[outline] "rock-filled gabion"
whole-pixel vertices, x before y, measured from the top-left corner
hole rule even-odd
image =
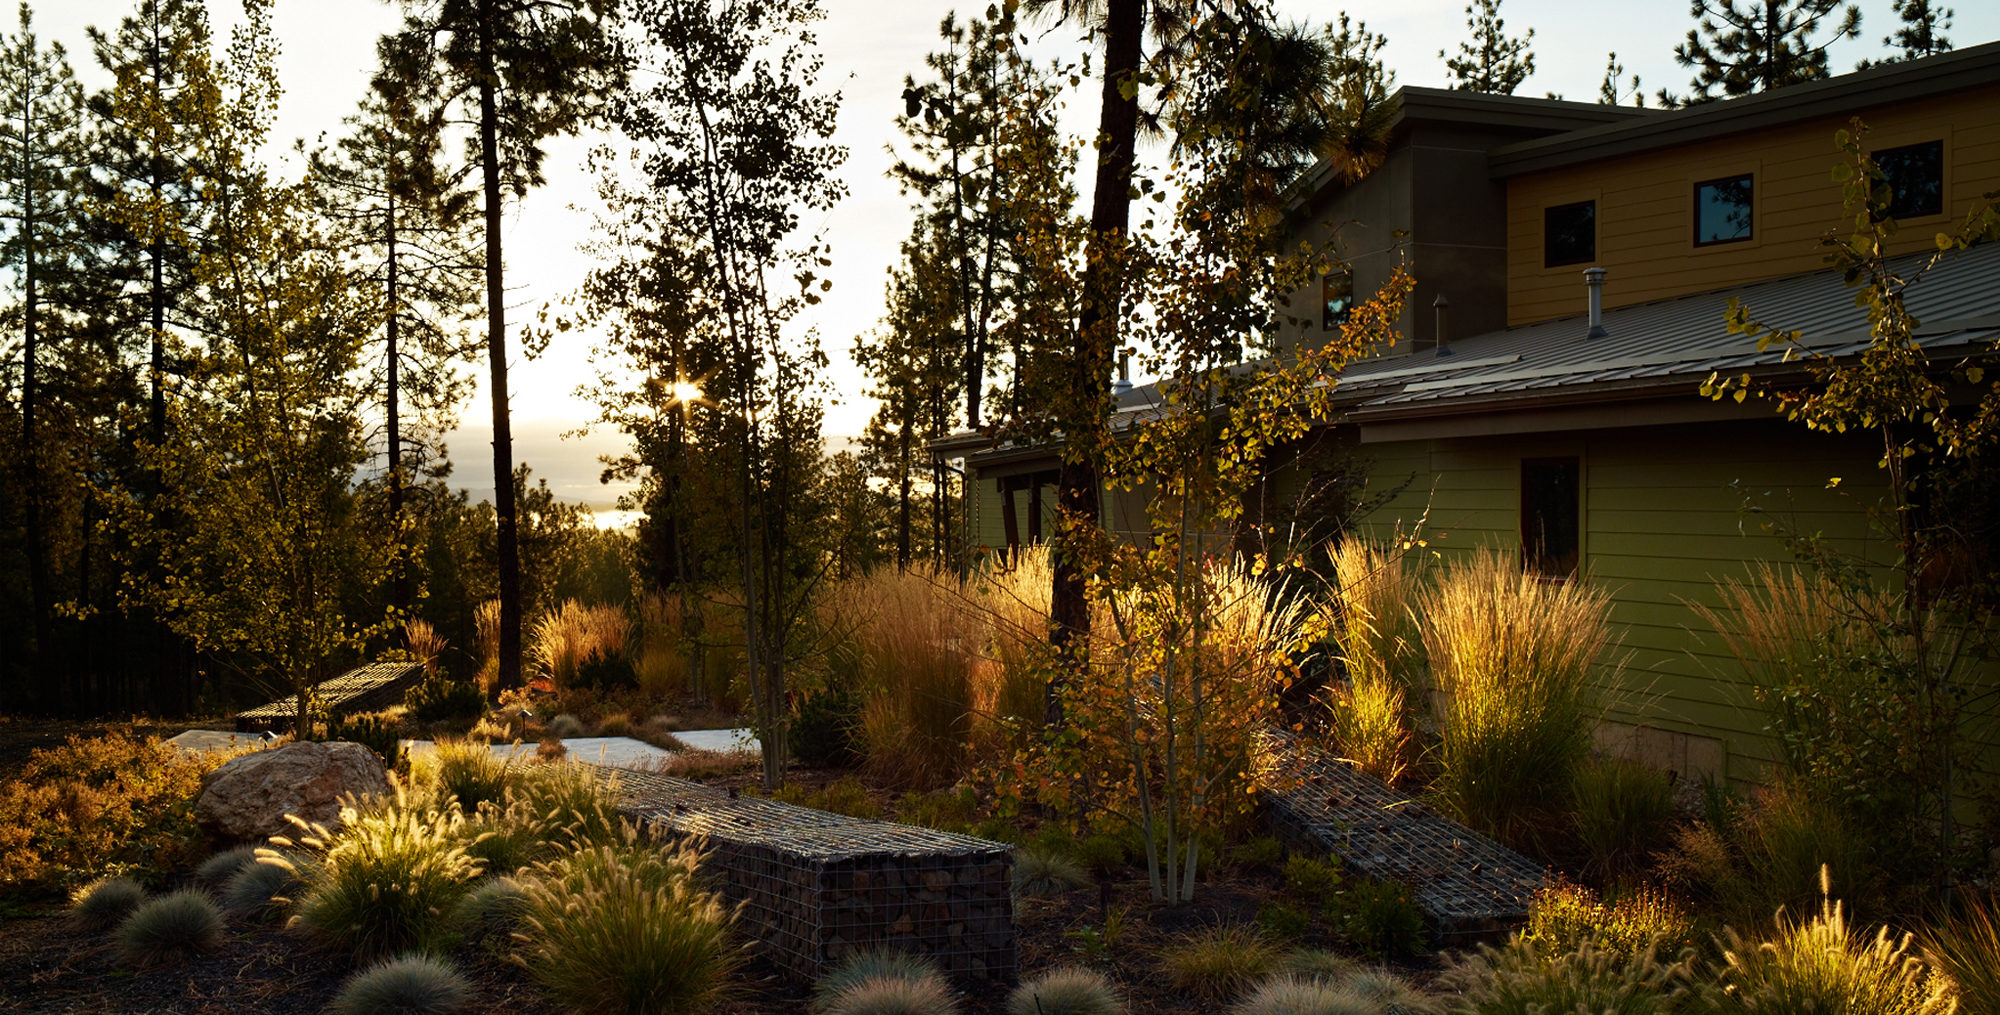
[[[861,819],[726,792],[651,772],[622,771],[623,811],[678,838],[701,838],[707,846],[703,865],[729,899],[740,904],[739,926],[776,966],[803,980],[814,980],[851,953],[864,950],[897,950],[927,957],[945,974],[963,982],[1011,982],[1017,961],[1011,894],[1011,849],[1007,844],[890,822]]]

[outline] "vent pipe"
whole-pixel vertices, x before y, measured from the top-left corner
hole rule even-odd
[[[1132,390],[1133,385],[1129,378],[1129,365],[1130,353],[1121,350],[1118,367],[1118,376],[1112,387],[1114,398],[1120,397]]]
[[[1435,356],[1444,357],[1454,355],[1448,344],[1447,315],[1449,302],[1445,295],[1440,293],[1432,304],[1435,316]]]
[[[1602,293],[1607,271],[1604,267],[1592,267],[1584,270],[1588,288],[1588,329],[1586,337],[1590,339],[1601,338],[1608,334],[1603,325]]]

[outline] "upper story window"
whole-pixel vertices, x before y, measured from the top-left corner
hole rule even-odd
[[[1891,195],[1887,212],[1890,217],[1900,219],[1940,214],[1943,210],[1943,148],[1941,140],[1880,150],[1873,154],[1874,161],[1883,174]]]
[[[1321,276],[1323,310],[1322,325],[1323,331],[1335,331],[1348,320],[1354,304],[1353,291],[1353,277],[1351,269],[1339,269]]]
[[[1695,246],[1749,240],[1752,236],[1753,174],[1735,176],[1699,182],[1694,187],[1695,219]]]
[[[1595,200],[1589,200],[1545,208],[1545,268],[1593,261],[1596,257],[1595,244]]]

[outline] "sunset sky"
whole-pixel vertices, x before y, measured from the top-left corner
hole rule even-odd
[[[886,176],[904,74],[918,74],[950,3],[827,0],[828,18],[817,27],[826,62],[821,87],[843,92],[837,140],[851,151],[844,172],[851,195],[830,213],[813,215],[801,224],[832,242],[834,290],[799,323],[814,328],[834,361],[826,423],[829,438],[859,434],[873,408],[849,356],[855,338],[872,330],[881,314],[883,283],[911,220],[908,202]],[[1611,49],[1650,94],[1662,85],[1684,93],[1690,72],[1673,64],[1672,46],[1692,24],[1683,0],[1614,4],[1553,0],[1508,0],[1501,9],[1513,34],[1533,27],[1537,69],[1517,93],[1593,101]],[[293,138],[337,137],[373,70],[374,40],[401,18],[397,6],[372,0],[276,0],[274,23],[283,51],[278,70],[286,91],[269,156],[287,165]],[[558,338],[541,359],[529,365],[516,356],[512,375],[516,461],[526,461],[565,498],[607,507],[619,491],[598,485],[596,455],[620,446],[620,436],[601,427],[582,438],[562,438],[595,418],[594,406],[576,392],[596,376],[588,362],[591,336],[572,332]],[[595,137],[559,140],[550,146],[549,184],[509,211],[506,244],[511,323],[529,320],[538,307],[573,291],[590,265],[577,247],[591,229],[593,192],[580,161]],[[1350,13],[1390,40],[1384,54],[1399,84],[1444,86],[1447,75],[1439,49],[1453,50],[1465,34],[1464,0],[1404,0],[1391,4],[1351,6]],[[39,0],[33,4],[38,35],[62,42],[87,89],[109,83],[90,55],[85,25],[112,30],[133,5],[123,0]],[[488,416],[482,364],[479,393],[460,415],[465,424],[450,439],[456,482],[480,497],[491,491]],[[1831,51],[1835,74],[1884,52],[1880,39],[1895,28],[1888,0],[1866,0],[1861,39],[1844,41]],[[2000,3],[1961,3],[1949,36],[1960,48],[2000,38]],[[1032,25],[1043,53],[1081,53],[1083,45],[1073,28]],[[1072,96],[1068,126],[1080,134],[1095,125],[1095,84],[1086,81],[1084,94]],[[1339,15],[1338,5],[1289,0],[1281,8],[1294,19],[1327,20]],[[219,47],[240,15],[236,0],[210,0]]]

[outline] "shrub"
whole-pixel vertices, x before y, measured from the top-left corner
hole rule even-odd
[[[119,876],[100,879],[74,893],[71,911],[72,918],[81,926],[92,931],[106,930],[118,924],[146,900],[146,891],[139,883],[128,877]]]
[[[663,715],[653,715],[633,735],[638,739],[664,751],[677,752],[688,750],[687,745],[675,735],[679,727],[678,720],[671,716]]]
[[[0,785],[0,885],[63,893],[109,872],[156,873],[186,867],[207,850],[206,839],[192,818],[202,775],[221,762],[217,756],[191,753],[127,731],[111,731],[99,737],[72,736],[61,746],[33,751]]]
[[[1255,836],[1230,849],[1229,858],[1235,865],[1248,868],[1273,871],[1280,869],[1285,857],[1283,846],[1277,839],[1270,836]]]
[[[256,861],[257,846],[243,845],[219,852],[204,860],[196,869],[196,875],[201,881],[217,887],[225,884],[246,865]]]
[[[1962,910],[1945,914],[1920,934],[1922,950],[1931,967],[1949,978],[1954,986],[1963,1012],[2000,1012],[2000,919],[1991,898],[1984,901],[1969,901]]]
[[[1503,948],[1481,945],[1476,953],[1455,960],[1439,979],[1441,988],[1458,992],[1452,1011],[1469,1015],[1538,1015],[1557,1012],[1589,1012],[1593,1015],[1667,1015],[1682,1010],[1691,973],[1692,956],[1662,963],[1650,947],[1631,957],[1621,956],[1586,939],[1571,951],[1550,952],[1523,938],[1515,937]]]
[[[800,697],[788,736],[789,744],[794,756],[800,763],[815,767],[843,767],[856,764],[862,757],[857,745],[857,735],[860,722],[861,698],[850,691],[829,688]]]
[[[231,911],[265,919],[275,919],[299,895],[305,883],[301,875],[302,866],[309,871],[313,863],[302,854],[286,853],[259,848],[257,858],[240,868],[224,885],[222,897],[224,903]]]
[[[120,956],[130,964],[143,967],[180,961],[213,951],[221,945],[224,928],[223,916],[210,896],[199,890],[185,889],[149,900],[131,911],[117,928],[116,943]]]
[[[617,712],[602,716],[597,725],[597,735],[601,737],[626,737],[631,735],[634,729],[634,725],[629,714],[624,712]]]
[[[1286,891],[1300,902],[1316,907],[1324,906],[1335,898],[1343,883],[1343,877],[1337,859],[1330,857],[1323,859],[1294,855],[1285,860],[1282,877]]]
[[[935,965],[925,958],[905,952],[869,949],[850,954],[814,984],[812,1008],[824,1012],[835,997],[864,982],[877,979],[940,980],[940,975]]]
[[[1482,551],[1468,561],[1448,567],[1434,590],[1423,596],[1424,637],[1436,686],[1440,741],[1436,790],[1443,803],[1470,825],[1518,844],[1564,807],[1578,769],[1589,755],[1597,710],[1591,669],[1607,642],[1606,595],[1581,581],[1550,583],[1518,569],[1491,551]]]
[[[1046,971],[1019,984],[1008,996],[1007,1015],[1121,1015],[1126,1009],[1118,991],[1101,972],[1083,967],[1069,966]]]
[[[1659,954],[1676,955],[1697,944],[1697,930],[1688,913],[1661,889],[1645,887],[1624,894],[1607,904],[1592,889],[1559,879],[1539,889],[1531,901],[1528,922],[1521,932],[1545,953],[1554,954],[1575,950],[1585,939],[1594,939],[1600,948],[1620,957],[1631,957],[1654,945]]]
[[[963,786],[955,790],[945,790],[929,793],[907,792],[896,801],[896,821],[950,832],[965,833],[971,830],[978,808],[978,794],[969,786]]]
[[[1255,921],[1258,927],[1275,939],[1290,941],[1303,937],[1311,927],[1311,917],[1306,913],[1280,902],[1266,902],[1259,905]]]
[[[581,719],[574,714],[564,713],[552,718],[545,727],[546,736],[557,740],[578,738],[586,735],[589,731]]]
[[[1367,955],[1406,958],[1423,953],[1426,945],[1422,912],[1415,903],[1407,886],[1399,882],[1361,879],[1330,901],[1328,914],[1346,940]]]
[[[1278,963],[1279,955],[1267,939],[1254,928],[1225,922],[1205,932],[1189,935],[1168,946],[1161,955],[1171,984],[1176,988],[1215,1001],[1227,1001],[1270,972]]]
[[[1664,843],[1675,816],[1674,789],[1668,777],[1641,764],[1623,759],[1588,763],[1577,771],[1574,789],[1576,835],[1589,855],[1588,870],[1603,878],[1622,875],[1640,867]]]
[[[435,952],[447,945],[452,911],[481,872],[481,863],[466,852],[468,833],[461,811],[454,807],[441,812],[415,810],[400,788],[394,805],[366,814],[349,807],[341,809],[342,827],[337,836],[318,835],[303,841],[325,846],[325,855],[306,874],[310,877],[297,907],[300,922],[333,945],[366,960],[411,951]]]
[[[535,876],[526,883],[526,911],[522,919],[523,954],[517,959],[537,981],[569,1005],[584,1011],[626,1012],[636,1015],[706,1011],[739,959],[727,935],[733,911],[696,883],[697,851],[692,848],[666,848],[631,831],[620,845],[598,845],[537,866]]]
[[[469,740],[439,740],[426,768],[438,786],[457,800],[460,806],[470,813],[487,801],[502,801],[509,781],[510,767],[493,753],[489,745]]]
[[[810,806],[827,811],[860,818],[879,819],[882,815],[882,808],[870,795],[866,786],[857,779],[848,776],[831,783],[812,796]]]
[[[1948,978],[1934,975],[1910,952],[1911,936],[1893,938],[1885,926],[1864,942],[1849,933],[1842,904],[1830,899],[1830,887],[1823,871],[1821,905],[1817,916],[1807,921],[1789,920],[1781,909],[1776,919],[1777,936],[1763,943],[1748,943],[1732,929],[1725,932],[1723,990],[1715,1005],[1721,1012],[1838,1012],[1847,1015],[1947,1015],[1956,1010]]]
[[[382,961],[349,977],[331,1002],[331,1010],[339,1015],[443,1015],[467,1009],[471,1000],[471,986],[452,964],[443,959],[417,954]]]
[[[484,713],[486,706],[486,694],[476,682],[453,680],[444,669],[430,669],[405,693],[404,702],[413,717],[422,722],[476,718]]]
[[[1014,891],[1025,897],[1046,898],[1057,896],[1091,883],[1089,875],[1082,867],[1065,855],[1044,847],[1030,847],[1016,850],[1013,872]]]
[[[349,717],[334,717],[328,721],[324,739],[328,741],[345,741],[361,744],[377,754],[387,768],[397,769],[404,768],[405,752],[401,744],[401,731],[398,725],[374,714],[362,714]],[[475,695],[479,693],[473,685],[467,684]],[[419,712],[417,718],[426,719],[425,715]],[[477,715],[477,709],[470,714]]]
[[[939,978],[912,979],[881,977],[861,981],[833,996],[822,1010],[827,1015],[953,1015],[960,1010],[948,986]]]

